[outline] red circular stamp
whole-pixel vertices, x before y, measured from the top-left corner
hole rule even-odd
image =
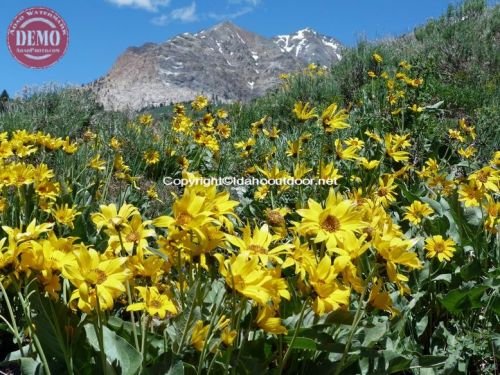
[[[9,26],[7,33],[7,42],[9,50],[13,57],[20,63],[29,68],[35,68],[39,69],[49,67],[56,63],[65,53],[67,49],[69,41],[69,32],[65,21],[54,10],[44,7],[33,7],[24,10],[17,14]]]

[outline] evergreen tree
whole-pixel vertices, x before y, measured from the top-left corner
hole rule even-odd
[[[10,98],[9,95],[5,89],[4,89],[0,95],[0,101],[3,102],[7,102],[9,99]]]
[[[0,112],[4,112],[5,111],[7,107],[7,103],[9,100],[9,96],[6,90],[4,89],[0,95]]]

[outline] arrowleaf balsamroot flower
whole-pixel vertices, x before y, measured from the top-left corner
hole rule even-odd
[[[374,278],[372,287],[370,291],[369,298],[369,303],[374,307],[386,311],[390,313],[392,317],[396,316],[400,311],[393,307],[393,303],[391,298],[388,292],[383,290],[383,284],[382,279]]]
[[[244,254],[234,255],[230,258],[225,260],[222,254],[214,254],[219,263],[219,271],[225,279],[228,286],[254,301],[259,305],[264,306],[272,300],[277,302],[282,297],[286,299],[290,299],[290,295],[286,287],[286,281],[283,289],[282,285],[277,283],[281,279],[276,279],[270,272],[264,269],[259,265],[257,257],[249,257]]]
[[[325,242],[328,248],[335,247],[338,241],[342,241],[346,233],[352,233],[361,231],[366,225],[361,218],[361,213],[356,207],[353,201],[336,194],[331,188],[323,209],[321,204],[310,198],[308,201],[308,208],[296,210],[302,218],[301,222],[295,223],[297,229],[300,234],[305,235],[314,236],[314,243]]]
[[[202,320],[197,320],[192,331],[191,336],[191,343],[196,350],[200,352],[203,350],[209,331],[210,327],[210,324],[206,325],[205,326]]]
[[[295,237],[293,243],[293,247],[288,250],[286,259],[282,266],[283,269],[293,266],[295,270],[295,274],[298,275],[301,280],[305,280],[307,268],[308,269],[315,267],[317,264],[315,253],[312,251],[307,243],[302,244],[299,237]]]
[[[294,107],[293,112],[299,121],[303,122],[308,120],[310,119],[317,118],[318,116],[316,112],[316,108],[312,107],[311,106],[309,102],[305,103],[301,101],[295,103]]]
[[[36,240],[41,234],[46,233],[50,231],[54,225],[53,223],[44,223],[37,225],[36,223],[36,219],[33,219],[23,232],[20,228],[12,228],[8,226],[2,226],[2,228],[7,235],[8,235],[9,245],[26,241],[31,240]]]
[[[423,203],[417,200],[415,200],[410,206],[404,207],[406,211],[405,216],[404,214],[404,219],[415,225],[420,224],[424,218],[434,213],[434,211],[427,203]]]
[[[415,103],[413,105],[408,107],[412,112],[416,113],[420,113],[424,111],[424,108],[419,106]]]
[[[236,330],[232,330],[228,327],[227,327],[223,329],[220,336],[221,337],[221,341],[227,346],[229,347],[233,345],[234,341],[237,336],[237,332]]]
[[[449,261],[453,256],[456,249],[455,246],[456,244],[451,238],[445,239],[440,235],[436,235],[426,239],[425,242],[426,243],[425,248],[427,252],[427,257],[432,258],[437,257],[440,262],[442,262],[445,260]]]
[[[330,133],[335,130],[348,128],[351,126],[347,123],[348,115],[347,110],[343,109],[338,110],[338,107],[337,103],[333,103],[326,108],[323,112],[321,116],[322,124],[325,132]]]
[[[373,60],[378,64],[382,63],[383,62],[383,58],[380,54],[376,53],[375,52],[372,56]]]
[[[258,326],[266,332],[273,334],[287,334],[287,329],[281,323],[281,319],[278,317],[276,317],[276,312],[271,305],[267,305],[259,308],[259,310],[256,321]]]
[[[354,146],[349,146],[344,148],[340,139],[336,139],[334,143],[335,145],[335,149],[337,157],[342,160],[354,160],[358,158],[357,154],[358,150],[358,148]]]
[[[490,195],[486,195],[486,202],[484,208],[486,212],[487,216],[484,222],[485,229],[491,233],[495,234],[500,231],[500,202],[495,201]]]
[[[157,233],[152,229],[148,228],[148,224],[152,224],[150,220],[142,221],[141,215],[137,214],[132,216],[128,224],[120,230],[120,235],[110,235],[109,244],[116,254],[119,254],[122,250],[131,256],[134,252],[138,254],[142,257],[148,244],[148,238],[155,237]]]
[[[408,140],[408,135],[401,135],[385,134],[384,141],[387,155],[389,155],[394,161],[399,162],[403,162],[408,161],[409,157],[409,152],[403,150],[411,146],[411,144]]]
[[[139,124],[146,126],[150,126],[153,122],[153,116],[150,114],[142,114],[138,119]]]
[[[91,313],[97,306],[97,299],[99,302],[99,306],[102,311],[113,309],[114,299],[125,291],[124,283],[130,277],[130,271],[123,266],[128,258],[121,258],[107,259],[102,256],[93,249],[81,249],[74,252],[75,258],[75,262],[66,265],[63,271],[64,277],[68,279],[76,288],[71,295],[70,302],[72,306],[76,305],[80,310],[86,313]]]
[[[160,154],[158,151],[154,150],[148,150],[143,153],[143,158],[147,165],[152,165],[157,164],[160,160]]]
[[[97,171],[104,171],[106,167],[106,163],[105,161],[100,159],[100,155],[98,154],[92,159],[91,160],[88,165],[91,168]]]
[[[300,140],[295,140],[297,141],[287,141],[288,145],[288,148],[286,152],[286,155],[291,157],[296,158],[301,154],[303,150],[302,149]]]
[[[195,99],[191,104],[192,108],[195,110],[200,111],[207,107],[209,103],[207,98],[203,96],[200,95],[195,98]]]
[[[73,223],[76,217],[81,214],[80,212],[66,204],[60,206],[56,206],[55,209],[52,209],[52,214],[55,220],[59,223],[67,226],[72,229],[74,229],[74,225]]]
[[[348,306],[351,292],[350,289],[344,286],[337,280],[338,272],[335,268],[334,264],[332,264],[330,256],[325,255],[316,267],[311,267],[308,271],[310,283],[316,293],[316,297],[313,303],[313,309],[317,315],[322,315],[329,312]]]
[[[475,207],[480,206],[482,201],[485,196],[485,189],[478,184],[475,179],[471,179],[467,184],[461,184],[459,190],[458,189],[459,201],[464,203],[465,207]]]
[[[127,307],[127,311],[145,311],[151,316],[157,316],[161,319],[164,319],[169,312],[171,315],[175,315],[178,313],[178,309],[169,296],[165,294],[160,294],[156,286],[150,287],[138,287],[134,288],[138,291],[143,302],[140,302],[132,304]]]
[[[390,176],[386,176],[386,178],[379,177],[379,186],[375,193],[375,198],[377,202],[381,204],[385,207],[396,200],[395,196],[398,194],[395,191],[397,187],[394,183],[394,177]]]
[[[90,216],[92,221],[96,226],[99,231],[104,227],[107,234],[117,234],[121,230],[124,225],[128,224],[128,220],[133,216],[139,214],[137,208],[132,205],[126,203],[121,206],[119,210],[117,210],[117,206],[115,204],[105,205],[100,205],[100,213],[94,213]]]
[[[488,166],[486,166],[471,174],[468,178],[469,181],[474,181],[479,188],[488,190],[495,193],[499,193],[500,179],[500,171],[494,169]]]
[[[360,165],[362,165],[364,169],[370,170],[374,169],[379,166],[380,162],[379,160],[368,160],[367,158],[363,157],[358,157],[357,160],[358,161]]]
[[[269,261],[280,264],[284,261],[279,256],[286,253],[293,245],[288,244],[279,245],[271,249],[270,250],[270,245],[274,242],[280,239],[280,235],[272,235],[269,230],[269,226],[265,224],[260,228],[256,228],[252,231],[250,226],[248,225],[243,229],[242,238],[232,235],[226,235],[226,240],[239,249],[239,254],[243,254],[249,256],[256,256],[265,267]]]
[[[422,264],[419,259],[417,253],[409,250],[416,244],[417,240],[409,240],[397,237],[385,238],[390,236],[386,236],[382,238],[376,238],[374,242],[374,246],[381,257],[386,260],[386,269],[389,280],[399,286],[401,293],[410,291],[404,282],[408,281],[408,277],[400,273],[397,266],[403,266],[413,270],[422,268]]]

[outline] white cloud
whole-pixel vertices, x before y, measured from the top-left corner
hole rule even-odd
[[[196,12],[196,3],[194,2],[190,5],[185,7],[174,9],[169,13],[161,15],[152,19],[152,23],[158,26],[162,26],[167,24],[173,21],[179,21],[185,23],[198,21],[199,18]]]
[[[253,7],[245,7],[237,11],[230,13],[218,13],[212,12],[208,13],[208,17],[210,18],[218,21],[228,19],[234,19],[244,15],[253,11]]]
[[[256,6],[262,1],[260,0],[229,0],[227,1],[231,4],[248,4],[252,6]]]
[[[170,14],[173,20],[179,20],[183,22],[193,22],[198,20],[198,17],[196,13],[196,3],[194,2],[189,6],[172,10]]]
[[[228,5],[229,3],[229,8],[231,8],[235,5],[239,5],[243,8],[234,11],[225,13],[211,12],[206,15],[210,18],[218,21],[226,19],[234,19],[249,13],[253,12],[256,7],[263,1],[261,0],[227,0]]]
[[[160,7],[165,7],[170,4],[170,0],[106,0],[111,3],[112,3],[121,7],[130,7],[143,9],[154,12],[158,11]]]

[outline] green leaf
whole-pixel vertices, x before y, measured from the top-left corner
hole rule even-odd
[[[426,329],[428,324],[428,316],[426,315],[424,315],[416,325],[416,329],[417,335],[418,337],[422,335]]]
[[[388,374],[396,373],[410,369],[411,362],[412,360],[400,355],[400,354],[386,349],[383,353],[384,358],[388,364],[387,370],[386,370]]]
[[[44,373],[42,363],[31,358],[22,357],[12,361],[5,361],[0,363],[0,373],[5,374],[18,373],[16,370],[19,370],[19,373],[24,375],[41,375]]]
[[[184,375],[185,371],[184,370],[184,363],[181,361],[176,361],[168,371],[166,374],[167,375]]]
[[[437,201],[427,197],[422,197],[419,199],[423,202],[428,204],[439,216],[443,216],[445,210],[443,206],[440,202],[437,202]]]
[[[163,352],[165,343],[164,337],[152,332],[146,332],[146,339],[148,344],[144,353],[143,363],[151,363]],[[131,322],[125,321],[120,318],[115,316],[111,316],[107,321],[107,326],[119,336],[126,340],[130,345],[134,346],[133,325]]]
[[[317,350],[317,343],[313,339],[305,337],[296,337],[294,341],[293,342],[293,346],[291,346],[292,349],[313,350]],[[292,342],[293,336],[293,332],[292,335],[289,335],[284,337],[284,341],[289,344]]]
[[[472,262],[460,268],[460,276],[461,274],[463,280],[467,281],[479,278],[483,273],[482,268],[478,260],[476,259],[475,258]]]
[[[444,281],[448,283],[451,283],[452,277],[452,275],[448,273],[446,274],[441,274],[432,279],[434,281]]]
[[[368,347],[372,346],[378,342],[385,334],[387,330],[387,325],[384,321],[383,323],[379,323],[374,326],[369,328],[365,328],[363,331],[365,336],[363,341],[362,346]]]
[[[419,375],[435,375],[437,374],[435,370],[432,368],[420,368],[419,371]]]
[[[180,357],[176,356],[171,352],[164,352],[159,356],[157,357],[154,364],[142,369],[141,375],[155,375],[159,374],[174,375],[185,375],[185,364],[180,359]]]
[[[352,325],[356,311],[340,310],[338,310],[333,312],[328,315],[325,321],[325,323],[330,324],[335,324]]]
[[[92,356],[90,347],[86,344],[85,335],[80,325],[78,316],[70,311],[67,305],[60,301],[53,301],[49,298],[45,298],[37,289],[33,289],[34,292],[30,294],[29,301],[31,309],[38,312],[33,317],[33,322],[37,329],[37,336],[46,357],[51,359],[49,361],[49,366],[52,373],[58,373],[68,371],[65,360],[65,355],[69,357],[71,352],[79,354],[73,354],[73,359],[74,367],[82,370],[90,368],[90,360]],[[71,337],[68,336],[65,330],[67,326],[71,327]],[[34,282],[28,288],[38,288]]]
[[[471,225],[478,226],[482,224],[483,214],[481,208],[477,207],[468,207],[464,209],[464,216],[466,220],[467,223]]]
[[[442,100],[432,105],[426,106],[425,108],[426,110],[433,109],[437,109],[443,105],[444,104],[444,100],[443,102]]]
[[[497,294],[496,296],[494,296],[491,302],[490,307],[495,313],[495,314],[500,315],[500,298]]]
[[[268,365],[267,363],[269,358],[267,351],[265,338],[262,338],[245,343],[243,350],[240,348],[232,354],[240,358],[236,366],[236,374],[254,374],[265,373]]]
[[[473,288],[467,289],[456,289],[451,291],[444,297],[440,298],[441,304],[450,312],[454,314],[464,313],[468,310],[476,308],[481,308],[484,304],[480,300],[484,292],[489,287],[482,285]]]
[[[103,328],[103,343],[107,359],[108,359],[110,363],[118,362],[121,369],[121,375],[133,375],[138,372],[142,362],[142,358],[139,352],[124,339],[116,334],[104,325]],[[97,351],[101,351],[99,345],[94,326],[90,323],[86,323],[84,327],[89,344]]]
[[[448,358],[449,357],[445,356],[421,355],[423,356],[416,357],[412,362],[412,368],[429,368],[443,366]]]

